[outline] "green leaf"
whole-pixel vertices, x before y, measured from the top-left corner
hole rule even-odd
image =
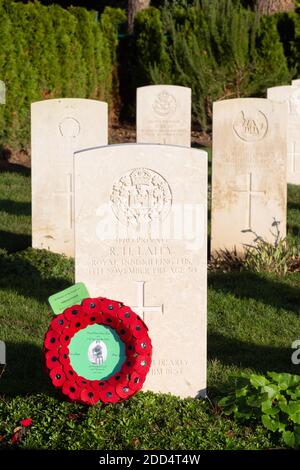
[[[262,401],[261,408],[263,413],[273,416],[279,413],[280,411],[279,407],[275,406],[272,405],[272,400],[267,400],[263,402]]]
[[[267,415],[263,415],[262,418],[262,422],[265,427],[269,430],[273,432],[279,430],[280,426],[280,422],[278,421],[276,421],[269,416]]]
[[[278,386],[274,384],[270,384],[262,387],[262,391],[267,393],[268,397],[268,398],[272,399],[273,398],[278,394],[279,390]]]
[[[250,383],[257,389],[266,385],[270,382],[269,381],[266,377],[260,375],[256,375],[252,374],[250,377]]]
[[[236,391],[236,397],[238,398],[243,397],[247,395],[249,391],[249,387],[247,386],[246,386]]]
[[[289,415],[295,415],[299,413],[300,413],[300,401],[291,401],[287,404],[283,403],[279,403],[279,406],[280,410]]]
[[[282,373],[268,372],[268,376],[271,377],[274,382],[278,383],[281,389],[285,390],[289,388],[294,387],[299,384],[300,384],[300,376],[286,373]]]
[[[289,431],[284,431],[282,435],[285,443],[288,447],[294,447],[295,445],[295,436],[293,432]]]

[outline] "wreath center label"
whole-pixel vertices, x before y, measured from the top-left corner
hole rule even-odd
[[[84,377],[89,380],[105,380],[121,368],[126,358],[125,344],[120,339],[115,330],[107,326],[95,324],[89,326],[75,334],[71,341],[69,346],[70,360],[71,365],[77,374]]]

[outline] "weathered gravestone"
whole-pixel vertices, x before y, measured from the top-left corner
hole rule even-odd
[[[300,184],[300,109],[300,88],[296,86],[280,86],[267,89],[267,95],[268,99],[278,102],[283,102],[287,103],[288,112],[287,119],[287,182],[293,184]]]
[[[0,80],[0,104],[5,104],[6,100],[6,87],[4,82]]]
[[[84,148],[107,144],[108,121],[107,114],[107,104],[99,101],[82,99],[54,99],[33,103],[31,116],[32,122],[32,244],[34,248],[45,249],[70,256],[74,256],[73,183],[73,157],[74,151]]]
[[[137,136],[137,143],[149,143],[191,146],[191,89],[185,87],[169,85],[153,85],[142,87],[137,89],[137,120],[136,124]]]
[[[84,282],[92,296],[103,296],[124,302],[143,318],[148,326],[153,345],[153,363],[144,388],[157,392],[167,392],[184,397],[205,394],[206,382],[206,281],[207,157],[206,152],[182,147],[134,144],[128,144],[88,150],[75,154],[75,234],[76,256],[75,260],[76,282]]]
[[[254,239],[258,236],[269,242],[274,243],[278,229],[280,238],[286,236],[286,211],[287,195],[286,172],[286,104],[269,101],[267,99],[234,99],[214,103],[213,126],[212,202],[212,230],[211,245],[212,253],[226,249],[232,251],[235,247],[238,253],[244,253],[244,244],[253,244]]]
[[[293,86],[300,86],[300,79],[295,79],[294,80],[293,79],[291,83],[292,85]]]

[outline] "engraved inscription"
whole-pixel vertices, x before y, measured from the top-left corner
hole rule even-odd
[[[158,116],[165,117],[169,116],[175,113],[177,106],[176,100],[174,96],[166,91],[161,91],[157,96],[153,104],[153,109],[154,111]]]
[[[113,212],[118,220],[123,224],[138,227],[150,224],[155,220],[160,219],[162,222],[169,213],[172,203],[172,194],[168,183],[161,175],[151,169],[143,168],[136,168],[128,172],[124,175],[114,184],[110,198]]]
[[[253,142],[261,140],[265,137],[268,129],[268,122],[266,116],[261,111],[257,110],[240,111],[233,123],[233,127],[234,131],[239,138],[244,141],[249,142]]]
[[[80,131],[80,125],[79,121],[72,117],[67,117],[60,122],[59,126],[59,130],[62,136],[64,137],[71,138],[75,138],[79,135]]]

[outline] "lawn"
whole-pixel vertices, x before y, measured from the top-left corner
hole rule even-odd
[[[281,278],[268,274],[247,272],[237,273],[210,273],[208,297],[208,393],[210,400],[202,401],[191,399],[181,400],[175,397],[142,392],[129,401],[119,405],[98,406],[88,409],[84,406],[65,402],[49,384],[41,366],[41,350],[44,334],[52,316],[47,300],[50,295],[73,284],[73,261],[61,256],[30,248],[30,173],[25,172],[2,172],[0,178],[0,339],[6,341],[8,366],[0,381],[0,447],[5,445],[21,418],[33,418],[32,430],[26,434],[20,445],[25,448],[74,449],[261,449],[284,446],[279,438],[258,425],[241,426],[224,416],[216,405],[217,399],[233,386],[232,374],[239,372],[256,372],[277,371],[299,373],[300,367],[291,364],[292,342],[300,337],[300,274],[289,274]],[[289,238],[300,242],[300,187],[290,186],[288,201],[288,226]]]

